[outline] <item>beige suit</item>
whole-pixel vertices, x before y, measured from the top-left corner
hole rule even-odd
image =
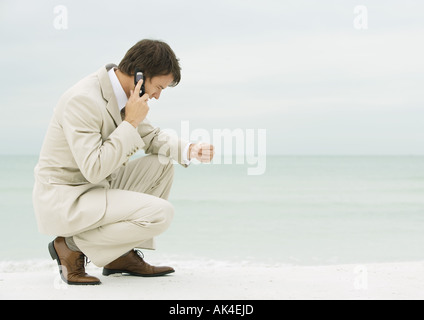
[[[131,124],[122,120],[110,80],[107,71],[116,65],[110,64],[77,83],[60,98],[48,128],[35,172],[35,182],[33,194],[33,204],[40,232],[56,236],[73,236],[75,243],[97,266],[104,266],[132,248],[137,247],[153,248],[153,237],[162,232],[168,227],[173,215],[173,207],[166,201],[172,184],[173,170],[172,158],[182,164],[182,151],[186,143],[155,128],[145,119],[136,130]],[[140,149],[152,155],[129,161],[129,158]]]

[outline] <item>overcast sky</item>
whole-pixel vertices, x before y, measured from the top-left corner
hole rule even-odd
[[[90,1],[85,0],[45,1],[0,0],[0,28],[1,46],[0,59],[1,77],[0,109],[3,121],[0,130],[1,153],[37,154],[56,103],[61,94],[80,79],[110,62],[118,63],[130,47],[143,38],[159,39],[168,42],[180,59],[182,68],[182,82],[175,88],[165,89],[160,100],[151,104],[150,120],[159,127],[180,130],[181,120],[189,121],[190,130],[202,128],[212,133],[213,129],[266,129],[268,154],[354,154],[424,154],[424,1],[417,1],[285,0],[162,1]],[[368,29],[356,29],[353,22],[359,16],[353,12],[357,5],[364,5],[368,13]],[[57,29],[54,23],[58,15],[53,9],[62,4],[67,10],[67,29]]]

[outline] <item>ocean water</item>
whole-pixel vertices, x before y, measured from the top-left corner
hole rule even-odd
[[[266,171],[263,175],[251,176],[247,174],[248,165],[225,164],[193,165],[186,169],[175,165],[175,179],[170,199],[176,210],[175,218],[169,230],[157,238],[157,251],[145,251],[146,257],[190,260],[194,259],[228,261],[234,262],[277,263],[297,265],[315,265],[353,263],[424,261],[424,157],[391,156],[355,156],[351,157],[333,156],[268,156]],[[52,238],[38,233],[32,207],[33,169],[37,161],[37,156],[0,156],[0,260],[48,259],[47,244]]]

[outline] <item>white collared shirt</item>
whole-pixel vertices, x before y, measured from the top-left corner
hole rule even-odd
[[[114,93],[117,100],[118,105],[120,112],[124,108],[128,100],[127,96],[120,83],[118,78],[117,77],[115,72],[115,68],[111,68],[108,72],[109,77],[111,82]]]
[[[118,105],[120,112],[125,107],[128,100],[127,96],[120,83],[118,78],[117,77],[115,72],[115,68],[111,68],[108,72],[109,77],[111,82],[114,93],[117,100]],[[192,143],[188,143],[185,147],[182,156],[182,160],[184,164],[188,165],[192,162],[188,159],[188,152],[189,148]]]

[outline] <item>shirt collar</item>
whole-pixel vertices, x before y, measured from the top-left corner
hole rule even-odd
[[[109,77],[111,82],[114,93],[117,100],[118,106],[120,111],[124,108],[128,100],[127,96],[120,83],[118,78],[117,77],[115,72],[115,68],[111,68],[108,72]]]

